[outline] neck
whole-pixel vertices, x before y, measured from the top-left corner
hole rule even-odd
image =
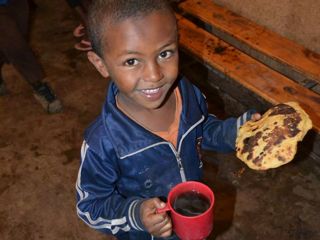
[[[120,109],[122,109],[126,115],[139,124],[150,131],[166,131],[174,119],[175,114],[176,104],[175,94],[172,92],[166,101],[159,108],[155,109],[151,109],[143,108],[134,104],[130,103],[124,98],[119,93],[117,100]]]

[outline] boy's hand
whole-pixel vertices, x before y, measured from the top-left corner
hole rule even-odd
[[[169,237],[172,233],[172,225],[171,220],[167,213],[166,212],[162,213],[156,213],[156,209],[165,207],[165,203],[160,200],[161,199],[156,198],[152,198],[152,199],[145,200],[141,205],[140,214],[142,222],[144,225],[147,231],[152,235],[156,237]]]
[[[257,121],[261,119],[261,114],[257,113],[255,113],[251,116],[251,120],[253,121]]]

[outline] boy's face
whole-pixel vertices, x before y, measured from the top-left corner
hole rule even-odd
[[[92,52],[88,54],[89,59],[104,77],[110,76],[120,90],[119,96],[124,102],[133,107],[142,107],[148,109],[155,109],[161,106],[164,102],[171,87],[177,78],[178,72],[178,51],[176,23],[173,15],[163,11],[155,11],[146,16],[135,18],[131,18],[110,26],[106,30],[103,41],[108,44],[102,43],[104,47],[102,59]]]

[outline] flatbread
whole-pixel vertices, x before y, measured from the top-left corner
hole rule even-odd
[[[236,141],[236,154],[239,159],[246,163],[249,168],[257,170],[266,170],[272,168],[276,168],[291,161],[295,156],[297,149],[297,143],[303,139],[308,130],[312,128],[312,123],[309,117],[303,109],[295,102],[289,102],[276,105],[267,111],[260,120],[256,121],[251,120],[247,122],[239,129]]]

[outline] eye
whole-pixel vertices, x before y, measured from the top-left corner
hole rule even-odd
[[[134,66],[138,64],[138,60],[133,58],[131,59],[129,59],[125,61],[125,65],[128,66]]]
[[[173,54],[173,51],[169,50],[168,50],[161,52],[159,55],[160,58],[162,59],[166,59],[170,58]]]

